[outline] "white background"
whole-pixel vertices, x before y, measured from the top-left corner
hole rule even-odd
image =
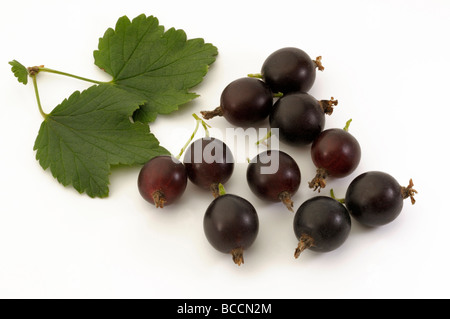
[[[0,146],[0,298],[448,298],[450,280],[448,184],[448,147],[450,51],[448,37],[450,26],[450,1],[220,1],[1,1],[0,30],[2,44],[0,52],[1,109]],[[48,171],[43,171],[36,160],[33,145],[42,119],[38,111],[32,86],[19,84],[10,71],[9,61],[16,59],[27,66],[41,65],[100,80],[109,79],[94,65],[92,52],[97,48],[98,38],[123,15],[133,18],[142,13],[156,16],[162,25],[185,30],[189,38],[201,37],[218,47],[219,55],[202,84],[192,89],[201,96],[170,116],[160,116],[150,128],[164,146],[176,155],[196,124],[190,114],[217,107],[222,89],[230,82],[249,73],[257,73],[266,57],[275,50],[287,46],[299,47],[314,57],[323,55],[324,72],[319,72],[311,94],[320,99],[335,97],[340,101],[325,127],[343,127],[347,119],[353,118],[350,131],[360,142],[363,154],[360,167],[348,178],[330,180],[325,195],[331,187],[342,198],[350,181],[362,172],[375,169],[388,172],[405,186],[412,177],[418,192],[416,206],[406,201],[401,215],[395,222],[382,228],[368,229],[354,223],[348,241],[336,251],[324,254],[307,251],[297,260],[292,256],[297,243],[292,228],[293,215],[278,204],[269,204],[258,199],[250,192],[245,179],[246,163],[239,163],[226,187],[228,192],[240,194],[254,204],[260,216],[260,232],[254,245],[245,254],[245,264],[239,267],[233,264],[230,256],[215,251],[206,240],[202,229],[203,213],[213,197],[189,184],[183,197],[178,203],[160,210],[146,203],[139,195],[136,184],[139,167],[114,169],[110,177],[110,196],[106,199],[92,199],[58,183]],[[44,109],[48,112],[74,91],[86,89],[90,84],[51,74],[39,74],[39,88]],[[316,195],[306,184],[315,175],[308,148],[299,149],[281,144],[280,148],[291,154],[297,161],[302,171],[302,185],[294,200],[296,209],[306,199]],[[217,132],[224,132],[229,125],[222,117],[209,121]],[[248,156],[257,155],[251,145]],[[246,149],[232,149],[238,155]]]

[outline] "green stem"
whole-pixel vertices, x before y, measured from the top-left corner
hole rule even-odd
[[[35,75],[30,75],[33,81],[34,91],[35,89],[35,94],[39,110],[44,119],[44,121],[47,117],[49,115],[45,113],[42,108],[39,95],[37,84],[36,75],[34,74]]]
[[[264,142],[270,138],[272,134],[272,132],[273,131],[269,130],[265,137],[264,137],[256,142],[256,145],[258,145]]]
[[[255,73],[257,74],[249,74],[247,75],[248,77],[262,79],[263,77],[264,76],[260,73]]]
[[[224,185],[221,183],[219,183],[218,186],[219,192],[219,196],[225,195],[226,193],[226,191]]]
[[[196,120],[196,126],[191,136],[180,151],[180,153],[175,157],[178,159],[180,159],[182,155],[188,146],[194,138],[196,133],[197,133],[200,123],[201,123],[205,131],[205,136],[209,138],[209,134],[208,127],[210,127],[210,126],[194,113],[192,115]]]
[[[199,122],[201,123],[203,127],[205,132],[205,136],[207,137],[211,136],[209,134],[208,126],[210,128],[212,127],[204,121],[199,116],[194,113],[191,115],[197,120],[197,124]]]
[[[70,77],[84,81],[97,84],[103,84],[108,83],[110,82],[106,82],[98,81],[94,80],[83,77],[82,77],[68,73],[43,67],[39,67],[39,71],[40,71],[57,74]]]
[[[352,122],[352,119],[349,119],[346,123],[345,128],[344,126],[343,130],[348,132],[349,127],[351,122]]]
[[[279,93],[273,93],[273,98],[280,98],[284,96],[285,95],[281,92],[277,92]]]
[[[342,204],[345,204],[345,199],[343,198],[339,198],[339,199],[335,197],[334,190],[332,189],[330,189],[330,197],[336,200]]]

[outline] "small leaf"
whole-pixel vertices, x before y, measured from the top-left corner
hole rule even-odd
[[[185,31],[172,28],[165,32],[155,17],[151,16],[140,15],[131,21],[125,16],[119,19],[114,29],[108,29],[99,41],[98,50],[94,51],[95,64],[113,77],[113,83],[121,88],[144,98],[146,102],[136,113],[134,118],[144,122],[153,121],[157,114],[167,114],[178,109],[179,106],[188,102],[198,96],[188,90],[201,82],[208,71],[208,66],[214,62],[217,54],[217,48],[201,39],[195,39],[187,40]]]
[[[149,131],[149,126],[139,122],[135,123],[130,121],[130,117],[137,108],[144,102],[142,98],[109,84],[104,84],[97,86],[93,86],[81,93],[77,91],[55,108],[46,118],[42,124],[34,146],[37,151],[36,157],[44,169],[50,168],[53,175],[63,185],[72,185],[80,193],[86,192],[90,197],[107,197],[109,192],[108,188],[111,165],[123,165],[143,164],[151,158],[158,155],[169,154],[167,150],[160,146],[156,138]]]
[[[15,77],[17,77],[18,81],[26,85],[28,82],[28,72],[27,68],[20,63],[16,60],[14,60],[9,62],[9,63],[12,67],[11,70],[14,74]]]

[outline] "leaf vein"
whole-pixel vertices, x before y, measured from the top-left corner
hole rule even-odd
[[[114,145],[116,149],[114,152],[112,150],[102,147],[98,144],[93,143],[90,139],[85,136],[90,136],[86,134],[81,134],[82,131],[75,129],[64,123],[51,119],[55,123],[70,131],[71,133],[82,141],[107,154],[110,154],[119,158],[123,160],[123,156],[121,155],[121,151],[132,154],[137,158],[141,158],[142,154],[139,153],[123,146],[127,145],[122,143],[117,143],[117,139],[114,139],[114,136],[111,136],[111,139],[107,139],[106,137],[102,136],[94,136],[97,140],[106,142],[106,143]],[[124,131],[128,132],[130,128],[121,130],[112,129],[109,131],[115,131],[117,132]],[[123,162],[119,160],[115,162],[110,162],[110,164],[118,164]],[[69,148],[74,154],[76,154],[73,150]],[[95,132],[100,130],[92,130]],[[57,134],[60,136],[61,140],[61,134]],[[123,164],[127,163],[125,160]],[[56,130],[54,130],[56,134]]]
[[[143,31],[143,35],[139,38],[137,43],[133,49],[129,57],[122,66],[115,78],[120,78],[120,75],[123,71],[128,65],[132,59],[134,55],[144,42],[143,41],[152,28],[153,24],[151,24],[146,27],[146,29],[144,33]],[[125,54],[125,41],[126,40],[122,41],[122,56],[126,55]],[[133,26],[132,25],[131,23],[129,27]]]
[[[186,59],[186,60],[196,55],[202,51],[198,51],[196,52],[195,52],[190,55],[185,55],[181,56],[177,59],[173,60],[169,63],[159,66],[158,68],[152,69],[153,65],[156,64],[157,60],[147,68],[147,69],[140,73],[127,77],[118,79],[118,81],[122,81],[142,76],[151,76],[151,73],[161,70],[179,62],[180,61]],[[174,74],[174,73],[162,75],[152,76],[154,77],[158,77],[160,78],[165,77],[169,77],[182,75],[185,76],[190,74],[199,73],[198,69],[194,70],[184,73]],[[158,60],[164,56],[165,55],[161,55],[161,56]],[[206,67],[204,72],[201,73],[206,73]]]

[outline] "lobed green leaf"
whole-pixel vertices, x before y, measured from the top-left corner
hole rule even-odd
[[[214,62],[217,54],[217,48],[201,39],[193,39],[187,40],[185,32],[174,28],[164,31],[164,27],[160,26],[156,17],[141,15],[131,21],[125,16],[120,18],[116,24],[115,29],[108,29],[99,41],[98,50],[94,51],[95,64],[113,77],[113,83],[124,90],[143,97],[146,101],[136,113],[134,118],[144,122],[149,122],[154,120],[158,114],[167,114],[177,110],[179,106],[185,104],[199,95],[188,91],[201,82],[208,71],[208,66]]]
[[[140,15],[131,21],[125,16],[118,20],[114,29],[109,28],[99,41],[98,50],[94,51],[95,64],[112,76],[113,80],[99,85],[95,85],[82,92],[76,91],[70,97],[54,108],[50,114],[43,113],[44,118],[34,145],[37,160],[44,169],[49,169],[54,177],[63,185],[72,185],[78,192],[87,194],[92,197],[107,197],[109,192],[109,176],[112,165],[124,165],[143,164],[155,156],[170,154],[165,148],[161,147],[147,124],[155,119],[158,114],[168,114],[199,95],[188,91],[202,81],[217,54],[217,48],[201,39],[187,40],[184,30],[170,29],[166,31],[153,16]],[[14,59],[9,63],[14,74],[21,83],[28,84],[28,69]],[[53,72],[65,75],[63,72]]]
[[[142,98],[109,84],[104,84],[97,86],[93,86],[81,93],[77,91],[55,108],[46,118],[40,128],[34,147],[36,151],[36,158],[44,169],[50,168],[53,175],[63,185],[71,184],[80,193],[86,192],[90,197],[107,197],[109,192],[108,184],[111,165],[123,165],[143,164],[151,158],[158,155],[169,154],[167,150],[160,146],[158,141],[149,130],[149,126],[142,123],[130,121],[130,116],[143,102]]]

